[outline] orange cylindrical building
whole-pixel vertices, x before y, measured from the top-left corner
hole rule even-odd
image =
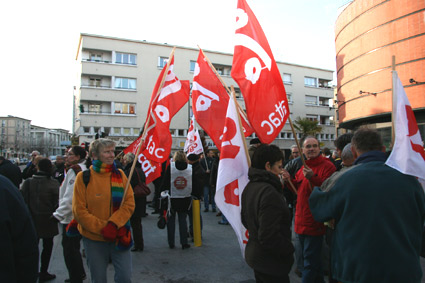
[[[391,121],[392,101],[392,80],[393,56],[395,60],[395,67],[414,111],[420,130],[424,138],[425,127],[425,1],[421,0],[355,0],[346,6],[337,19],[335,27],[335,36],[337,71],[337,92],[338,120],[340,128],[355,129],[364,124],[374,124],[378,129],[380,123],[387,123]]]

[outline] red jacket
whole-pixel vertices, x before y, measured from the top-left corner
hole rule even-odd
[[[315,186],[321,186],[322,183],[336,171],[334,164],[326,158],[319,154],[319,156],[310,160],[306,160],[306,164],[315,174],[310,180],[310,185],[309,180],[304,177],[303,171],[304,165],[296,174],[294,182],[297,187],[298,191],[295,219],[295,233],[300,234],[313,236],[317,236],[325,234],[325,228],[323,224],[315,221],[311,213],[308,200],[312,191]]]

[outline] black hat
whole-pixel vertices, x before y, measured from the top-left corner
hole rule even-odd
[[[253,138],[252,140],[251,138],[250,145],[262,143],[261,142],[259,138]]]

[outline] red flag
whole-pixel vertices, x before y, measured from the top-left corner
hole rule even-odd
[[[263,143],[271,143],[281,131],[289,115],[289,108],[285,90],[281,76],[268,43],[267,39],[257,19],[245,0],[238,0],[234,54],[231,75],[238,84],[244,97],[248,118],[256,134]]]
[[[425,190],[425,153],[421,136],[417,124],[413,111],[402,84],[398,77],[397,72],[393,71],[393,78],[395,85],[394,91],[395,91],[397,99],[395,112],[396,116],[395,127],[395,141],[392,152],[386,162],[387,165],[403,173],[417,177]]]
[[[190,91],[189,81],[180,81],[173,72],[174,60],[172,56],[168,72],[166,75],[164,84],[158,96],[158,90],[164,75],[164,68],[159,77],[153,91],[148,112],[151,118],[146,122],[145,127],[147,132],[144,144],[142,146],[142,152],[147,159],[153,161],[161,163],[167,160],[170,154],[172,142],[172,138],[169,130],[169,126],[172,118],[187,102],[189,98],[189,89]]]
[[[221,145],[221,138],[223,131],[227,107],[229,99],[229,95],[216,75],[209,65],[202,52],[200,50],[194,73],[192,92],[192,104],[193,112],[198,123],[208,134],[211,138],[220,151]],[[245,122],[243,124],[245,136],[248,136],[252,134],[252,128]]]
[[[184,150],[188,156],[191,154],[201,154],[203,151],[202,143],[199,134],[198,130],[194,125],[194,115],[191,120],[191,121],[187,137],[184,148]]]

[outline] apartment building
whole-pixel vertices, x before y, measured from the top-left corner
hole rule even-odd
[[[174,46],[165,43],[161,44],[144,41],[116,38],[98,35],[81,34],[76,59],[79,64],[78,76],[80,80],[76,83],[74,98],[74,116],[73,127],[80,144],[94,140],[98,136],[105,136],[116,141],[118,150],[128,146],[139,134],[147,116],[148,106],[153,88],[160,72],[165,65]],[[277,62],[287,92],[292,120],[298,117],[318,120],[323,129],[322,133],[318,137],[323,146],[333,148],[333,140],[335,139],[334,112],[332,105],[334,95],[331,83],[333,76],[333,71],[305,66]],[[174,72],[180,80],[192,80],[196,61],[198,56],[199,50],[195,48],[176,46],[174,61]],[[204,50],[206,54],[227,86],[234,86],[238,97],[238,101],[244,109],[244,102],[237,85],[230,75],[232,64],[233,54]],[[176,115],[171,122],[170,131],[173,137],[173,150],[183,149],[191,113],[190,106],[186,104]],[[273,143],[284,149],[289,149],[295,140],[288,123]],[[207,136],[207,143],[210,148],[215,148],[211,140]]]
[[[64,151],[67,145],[71,145],[70,141],[71,135],[68,130],[60,129],[51,129],[39,126],[31,125],[31,149],[39,151],[41,155],[48,157],[51,156],[64,155]]]
[[[8,159],[19,158],[27,157],[27,153],[29,152],[31,147],[30,140],[30,132],[31,128],[30,126],[31,120],[26,119],[9,115],[9,116],[0,117],[0,155]]]

